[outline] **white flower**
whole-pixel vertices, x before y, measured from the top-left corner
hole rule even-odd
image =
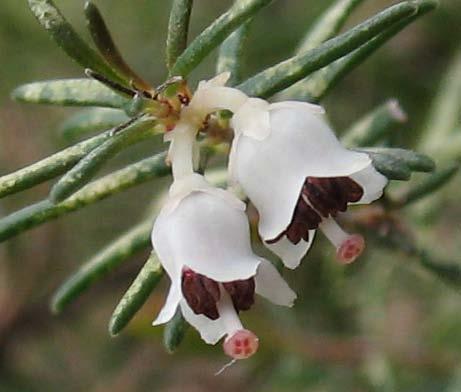
[[[203,340],[212,345],[225,336],[224,351],[233,358],[240,359],[250,357],[258,349],[258,339],[255,334],[243,328],[238,315],[238,311],[247,309],[252,305],[255,292],[280,305],[291,306],[296,296],[272,265],[266,260],[255,255],[251,250],[249,227],[243,203],[229,192],[211,187],[199,174],[192,174],[175,181],[170,191],[170,196],[156,220],[152,233],[152,243],[164,268],[171,280],[171,287],[165,304],[153,325],[161,324],[170,320],[179,306],[185,319],[198,330]]]
[[[347,150],[341,145],[328,125],[322,107],[306,103],[290,101],[271,104],[256,98],[250,98],[234,115],[232,122],[235,134],[230,156],[229,169],[231,179],[240,185],[260,213],[259,232],[268,247],[282,259],[286,266],[295,268],[310,247],[316,228],[320,228],[336,247],[339,260],[345,263],[353,261],[364,249],[364,241],[360,235],[348,235],[339,227],[334,219],[339,213],[345,211],[349,203],[369,203],[381,196],[387,179],[375,170],[368,154]]]

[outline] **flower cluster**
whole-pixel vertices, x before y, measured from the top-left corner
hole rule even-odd
[[[258,348],[258,338],[254,333],[244,328],[239,318],[239,312],[251,309],[256,293],[278,305],[291,306],[297,297],[270,262],[254,254],[251,247],[249,224],[245,211],[246,205],[230,190],[240,188],[259,212],[259,233],[266,247],[280,257],[286,267],[296,269],[312,243],[316,230],[320,229],[336,248],[338,260],[343,263],[353,262],[364,249],[365,243],[362,235],[345,233],[335,220],[352,203],[369,203],[380,197],[387,182],[386,178],[375,170],[367,154],[348,150],[341,146],[326,121],[322,107],[302,102],[289,101],[270,104],[264,100],[249,97],[237,89],[224,86],[229,74],[222,74],[209,81],[200,83],[196,92],[180,113],[180,117],[173,129],[166,133],[165,140],[170,142],[169,154],[174,180],[169,191],[169,197],[156,220],[152,232],[152,244],[171,280],[171,287],[165,304],[153,325],[169,322],[179,306],[185,319],[197,329],[205,343],[214,344],[224,337],[224,352],[234,359],[244,359],[254,354]],[[194,168],[197,134],[209,115],[220,110],[226,110],[232,113],[230,124],[234,134],[229,159],[229,190],[214,188]]]

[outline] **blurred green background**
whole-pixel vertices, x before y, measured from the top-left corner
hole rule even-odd
[[[296,273],[288,271],[284,275],[300,296],[294,309],[280,309],[260,301],[243,319],[261,338],[261,352],[250,360],[240,362],[217,377],[213,375],[227,360],[219,347],[206,346],[191,328],[177,354],[168,355],[161,344],[162,329],[150,326],[164,299],[167,278],[120,337],[110,339],[106,326],[114,307],[147,257],[147,252],[130,260],[102,282],[89,290],[61,316],[53,317],[47,308],[50,296],[64,278],[120,232],[137,222],[155,194],[164,189],[165,180],[146,184],[31,231],[0,246],[0,391],[311,391],[461,391],[461,294],[435,279],[404,254],[369,242],[367,254],[355,266],[344,268],[335,264],[333,248],[319,237],[308,259]],[[439,8],[405,30],[346,78],[323,102],[338,132],[375,106],[395,96],[410,117],[408,123],[395,135],[396,146],[415,146],[437,89],[456,50],[461,46],[461,1],[442,0]],[[17,85],[35,80],[82,76],[82,69],[67,58],[37,23],[24,1],[3,0],[0,9],[0,174],[8,173],[62,148],[66,143],[56,129],[74,109],[20,105],[11,101],[8,94]],[[169,1],[141,0],[97,0],[116,41],[132,66],[155,85],[165,81],[164,51]],[[310,24],[331,2],[310,0],[280,0],[263,10],[254,21],[246,52],[245,74],[249,75],[289,56]],[[439,206],[431,220],[406,219],[425,246],[453,262],[460,261],[461,207],[455,194],[460,185],[459,179],[444,192],[443,207]],[[230,6],[231,1],[196,0],[192,17],[191,38]],[[1,216],[47,196],[49,184],[0,200]],[[83,0],[55,0],[68,19],[88,38],[83,17]],[[126,151],[112,161],[106,172],[160,148],[158,140]],[[353,25],[395,1],[368,0],[356,11],[347,26]],[[193,75],[192,83],[213,75],[215,52]]]

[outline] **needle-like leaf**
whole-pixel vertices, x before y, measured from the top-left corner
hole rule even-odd
[[[95,148],[111,137],[111,130],[104,133],[93,137],[61,151],[39,161],[14,172],[0,177],[0,198],[32,187],[55,177],[67,171],[79,161],[83,157]]]
[[[70,196],[90,181],[95,174],[104,164],[108,160],[123,149],[154,135],[153,128],[155,124],[155,120],[139,120],[131,119],[132,123],[125,128],[102,143],[81,160],[54,185],[50,192],[49,199],[54,203],[58,203]]]
[[[58,128],[59,134],[67,141],[74,141],[89,133],[92,133],[112,128],[126,122],[129,118],[123,111],[114,109],[104,108],[90,108],[88,109],[82,109],[62,122]]]
[[[339,58],[346,55],[393,25],[422,10],[433,9],[438,3],[433,0],[414,0],[400,3],[392,6],[346,32],[325,42],[316,48],[288,59],[261,72],[241,84],[237,87],[249,95],[266,98],[286,88],[315,71],[333,62]]]
[[[342,143],[347,147],[357,147],[372,146],[386,137],[390,133],[407,120],[406,114],[400,106],[397,100],[391,99],[380,105],[353,124],[344,134],[341,138]]]
[[[63,283],[58,289],[54,295],[51,302],[51,308],[54,313],[59,313],[68,305],[76,299],[80,294],[97,281],[106,276],[115,269],[123,262],[135,254],[149,246],[150,240],[150,234],[152,227],[152,221],[148,220],[133,227],[119,237],[103,249],[84,264]]]
[[[151,255],[116,307],[109,322],[109,333],[114,336],[121,332],[125,326],[129,323],[134,316],[146,301],[165,273],[155,253],[151,253]],[[147,243],[150,243],[150,236],[152,223],[151,221],[148,232],[145,235]]]
[[[53,204],[49,200],[45,200],[24,208],[5,217],[0,220],[0,242],[4,241],[27,230],[31,229],[44,223],[97,202],[124,190],[155,178],[165,176],[170,173],[170,169],[165,162],[165,153],[161,153],[143,160],[108,175],[87,185],[71,197],[63,202],[58,204]]]
[[[28,103],[48,104],[64,106],[95,106],[113,108],[121,108],[129,104],[130,100],[121,96],[99,82],[95,80],[85,79],[65,79],[63,80],[55,80],[29,83],[18,87],[12,93],[12,98],[18,101]]]
[[[110,65],[121,75],[122,74],[127,85],[133,84],[137,89],[150,91],[152,87],[133,71],[124,59],[114,42],[103,18],[98,8],[91,1],[87,1],[84,8],[89,30],[92,38],[96,46],[101,54]],[[94,68],[86,67],[95,70]]]
[[[262,8],[269,4],[274,0],[237,0],[229,10],[218,18],[197,37],[193,40],[187,48],[178,58],[170,72],[171,76],[181,76],[186,77],[210,52],[224,41],[230,34],[254,15]]]
[[[109,78],[119,82],[123,82],[123,80],[104,60],[99,54],[86,44],[84,40],[80,37],[64,17],[52,0],[28,0],[29,6],[39,23],[46,29],[61,48],[73,59],[85,68],[89,68],[102,74]]]
[[[190,17],[194,0],[173,0],[170,13],[166,46],[166,62],[169,70],[173,67],[177,59],[187,47],[187,42]]]

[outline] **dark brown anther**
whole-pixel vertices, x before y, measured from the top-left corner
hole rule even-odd
[[[202,314],[215,321],[219,316],[216,305],[220,298],[219,284],[213,280],[195,272],[189,269],[184,269],[182,277],[182,293],[188,304],[195,314]]]
[[[250,309],[254,302],[255,284],[254,278],[243,280],[238,280],[230,282],[223,283],[223,287],[224,287],[231,297],[234,306],[237,312],[240,311],[244,311]]]
[[[346,211],[348,203],[359,201],[363,195],[363,189],[354,181],[347,177],[335,177],[327,178],[307,177],[302,189],[290,223],[286,229],[275,238],[265,241],[270,244],[278,242],[285,234],[289,241],[296,245],[303,239],[306,243],[309,238],[309,230],[317,229],[322,220],[322,217],[326,218],[330,216],[335,217],[337,213]]]

